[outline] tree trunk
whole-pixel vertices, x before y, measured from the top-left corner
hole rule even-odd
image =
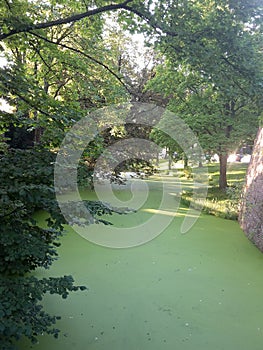
[[[227,187],[227,175],[226,177],[227,171],[227,161],[228,155],[225,153],[221,153],[223,154],[219,154],[220,170],[219,183],[219,187],[221,190],[225,190]]]
[[[34,132],[34,145],[36,145],[40,143],[41,141],[41,136],[43,135],[44,129],[44,128],[39,127],[35,129]]]
[[[248,168],[241,206],[239,217],[239,222],[241,227],[249,239],[263,252],[263,128],[260,128],[257,135],[254,146],[252,157],[250,164]]]
[[[160,162],[159,155],[159,151],[157,151],[156,156],[156,165],[158,168],[159,164],[159,160]]]
[[[172,160],[173,162],[172,157],[169,153],[168,166],[168,170],[171,170],[172,168]]]
[[[184,168],[185,170],[188,166],[188,159],[186,155],[184,154],[183,158],[184,162]]]

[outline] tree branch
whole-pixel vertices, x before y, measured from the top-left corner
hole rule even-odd
[[[69,16],[65,18],[60,18],[60,19],[47,22],[43,23],[29,24],[25,24],[25,26],[11,30],[7,33],[3,34],[0,35],[0,40],[3,40],[13,35],[24,32],[29,32],[33,30],[49,28],[54,26],[76,22],[84,18],[87,18],[95,15],[98,14],[110,11],[114,11],[120,9],[125,9],[126,5],[134,0],[127,0],[119,4],[112,4],[104,6],[98,8],[74,15]]]
[[[33,103],[32,104],[31,100],[26,98],[22,95],[16,91],[15,92],[15,93],[19,98],[37,111],[49,117],[50,115],[50,114],[42,110],[43,109],[37,106]]]
[[[112,4],[104,6],[98,8],[74,15],[43,23],[30,24],[26,24],[22,27],[11,30],[7,33],[0,35],[0,40],[3,40],[9,37],[19,33],[26,32],[30,32],[33,30],[43,29],[52,27],[64,24],[73,23],[85,18],[87,18],[101,13],[123,9],[136,15],[143,20],[148,23],[148,25],[158,32],[158,30],[161,31],[169,36],[174,37],[178,36],[178,32],[171,31],[166,28],[153,18],[155,17],[150,14],[131,6],[127,5],[134,0],[127,0],[123,2],[118,4]]]
[[[0,216],[1,219],[12,215],[18,211],[24,209],[24,207],[16,207],[16,208],[11,211],[11,212],[1,215]]]
[[[11,11],[12,11],[11,7],[8,1],[9,0],[5,0],[5,2],[10,12]]]
[[[54,94],[53,93],[53,97],[55,100],[58,95],[61,89],[69,82],[71,78],[69,76],[66,80],[65,78],[65,81],[60,84],[59,85]]]
[[[35,43],[30,42],[29,43],[35,51],[39,56],[41,60],[44,64],[49,70],[49,71],[53,71],[51,67],[46,61],[43,57],[41,53],[39,48],[34,44]]]
[[[131,94],[131,91],[118,75],[110,68],[106,65],[95,58],[78,49],[77,49],[61,43],[55,42],[51,40],[40,35],[30,31],[31,34],[51,44],[53,44],[59,46],[77,53],[82,55],[95,63],[101,66],[114,76],[121,84],[126,90],[127,92]]]

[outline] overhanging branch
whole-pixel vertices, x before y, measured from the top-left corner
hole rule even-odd
[[[33,30],[49,28],[54,26],[76,22],[84,18],[87,18],[95,15],[98,14],[110,11],[114,11],[120,9],[125,9],[125,6],[129,3],[133,1],[134,0],[127,0],[119,4],[112,4],[104,6],[81,13],[74,15],[69,16],[65,18],[62,18],[55,20],[43,23],[29,24],[22,27],[11,30],[7,33],[3,34],[0,35],[0,40],[3,40],[13,35],[24,32],[29,32]]]
[[[29,24],[25,24],[24,27],[16,28],[6,33],[0,35],[0,41],[17,34],[24,32],[30,32],[34,30],[43,29],[65,24],[73,23],[81,20],[85,18],[91,17],[97,14],[118,10],[126,10],[126,11],[134,14],[143,20],[151,27],[156,31],[160,31],[171,37],[179,36],[177,32],[169,30],[167,26],[163,25],[151,14],[145,10],[143,2],[141,4],[142,8],[140,9],[136,6],[128,6],[134,0],[127,0],[123,2],[118,4],[111,4],[103,6],[98,8],[74,15],[68,16],[68,17],[42,23]]]
[[[110,68],[106,65],[95,58],[78,49],[72,47],[61,43],[55,42],[36,33],[30,31],[29,33],[51,44],[53,44],[72,51],[82,55],[95,63],[101,66],[105,69],[117,79],[126,90],[127,92],[131,94],[131,92],[130,90],[120,77]]]

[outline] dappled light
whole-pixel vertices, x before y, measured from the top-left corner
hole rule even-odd
[[[150,208],[146,209],[142,209],[142,211],[154,214],[162,215],[166,215],[176,217],[181,216],[183,217],[188,216],[198,218],[199,216],[198,214],[194,216],[195,215],[189,214],[187,214],[187,212],[180,213],[179,211],[173,212],[174,211],[163,210],[153,209]]]

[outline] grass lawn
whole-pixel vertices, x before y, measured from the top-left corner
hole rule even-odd
[[[178,210],[173,212],[172,202],[177,200],[173,194],[181,188],[172,176],[168,176],[164,179],[171,187],[169,207],[158,213],[160,190],[159,181],[148,181],[151,187],[149,198],[137,212],[124,216],[113,215],[112,220],[118,227],[132,227],[146,221],[155,213],[161,220],[162,216],[171,216],[171,223],[162,233],[148,243],[133,248],[117,249],[103,247],[90,242],[70,229],[62,239],[62,244],[59,250],[59,260],[55,262],[50,270],[36,272],[40,276],[58,276],[66,274],[73,274],[77,284],[87,285],[90,290],[73,293],[65,300],[53,295],[47,295],[44,300],[45,307],[50,313],[63,316],[57,326],[62,330],[58,340],[45,335],[31,348],[38,350],[158,350],[166,349],[171,350],[261,350],[263,342],[263,305],[262,301],[263,279],[263,255],[247,239],[236,222],[202,214],[190,231],[185,234],[180,234],[180,228],[186,212],[185,207],[179,206]],[[127,200],[131,197],[128,190],[118,190],[117,195],[120,200]],[[89,228],[98,234],[108,228],[100,225],[94,225]],[[27,350],[32,346],[25,342],[19,346],[23,350]],[[89,198],[94,198],[94,193],[83,193]],[[39,222],[43,221],[43,214],[39,214]]]
[[[218,185],[219,181],[219,164],[213,164],[208,164],[207,168],[209,176],[209,185],[206,200],[204,204],[203,211],[205,212],[219,217],[236,220],[238,216],[239,203],[243,185],[244,183],[248,164],[236,163],[232,163],[228,164],[227,178],[228,186],[225,192],[220,190]],[[182,200],[188,207],[190,202],[193,202],[192,195],[191,191],[188,190],[183,193]],[[197,203],[193,203],[195,207],[199,207],[198,201]]]
[[[248,165],[247,163],[228,163],[227,172],[227,178],[229,186],[239,184],[237,183],[242,183],[244,180]],[[212,184],[216,186],[218,186],[219,176],[219,164],[217,163],[213,163],[208,165],[208,169],[209,173],[212,177]]]

